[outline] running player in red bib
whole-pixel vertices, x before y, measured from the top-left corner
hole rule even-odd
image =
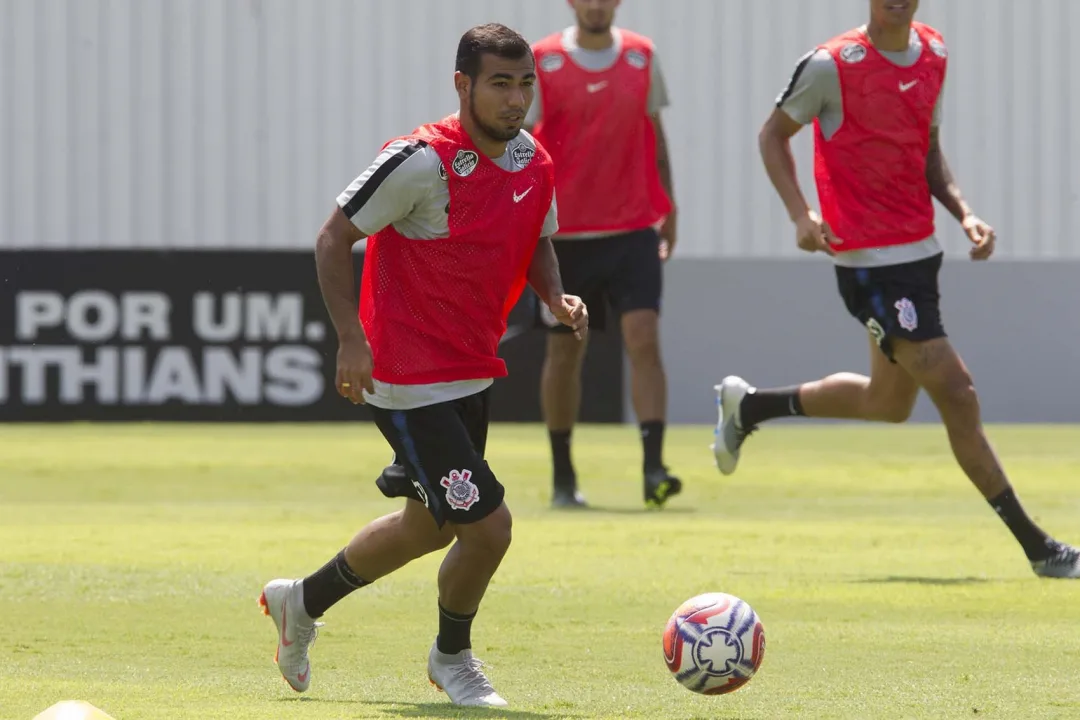
[[[670,164],[660,115],[668,97],[652,40],[612,24],[619,0],[570,0],[577,23],[534,44],[539,76],[537,99],[529,116],[537,138],[551,153],[555,166],[560,228],[554,242],[566,288],[590,304],[593,329],[605,327],[607,306],[618,316],[630,363],[633,405],[640,427],[643,449],[644,502],[658,508],[681,490],[681,483],[665,468],[662,455],[666,415],[666,379],[659,346],[658,325],[662,284],[662,260],[670,255],[677,239]],[[554,507],[584,507],[571,457],[571,432],[579,411],[584,348],[541,306],[539,324],[551,328],[542,378],[541,405],[549,431],[553,460]]]
[[[511,517],[504,500],[504,489],[484,458],[488,426],[488,393],[494,379],[507,373],[496,351],[510,312],[527,283],[579,340],[587,331],[588,315],[580,298],[564,294],[550,237],[558,229],[552,160],[521,128],[533,96],[536,64],[526,39],[503,25],[485,25],[468,30],[459,43],[454,81],[460,100],[460,112],[387,143],[372,165],[345,190],[318,237],[316,255],[319,284],[339,339],[336,384],[341,396],[370,406],[376,424],[394,451],[407,483],[391,495],[407,497],[404,509],[371,522],[323,567],[303,579],[276,579],[267,584],[259,601],[278,629],[278,668],[295,691],[306,691],[312,679],[308,652],[321,616],[344,597],[424,555],[451,546],[438,575],[439,632],[428,658],[428,677],[458,705],[505,706],[471,653],[471,625],[486,589],[511,541]],[[359,308],[355,300],[351,248],[367,236]]]
[[[834,38],[803,56],[759,137],[765,167],[795,226],[798,246],[807,252],[823,252],[833,257],[839,292],[848,310],[869,332],[871,376],[842,373],[790,388],[756,389],[737,376],[726,377],[717,388],[720,415],[714,448],[717,465],[724,475],[735,471],[743,441],[761,423],[777,417],[802,416],[900,423],[909,417],[921,388],[937,406],[959,465],[1015,536],[1037,576],[1059,578],[1080,578],[1080,551],[1048,536],[1024,511],[983,430],[977,394],[968,370],[946,336],[939,307],[938,275],[943,251],[934,233],[934,197],[958,220],[972,244],[970,255],[975,262],[989,259],[995,246],[995,231],[971,211],[949,169],[939,143],[940,105],[949,53],[939,32],[913,20],[919,0],[870,0],[871,22]],[[822,214],[811,209],[799,187],[789,140],[809,122],[814,125],[814,170]]]

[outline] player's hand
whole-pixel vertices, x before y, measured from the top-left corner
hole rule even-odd
[[[995,248],[996,235],[993,228],[973,214],[969,214],[960,222],[969,240],[974,244],[969,253],[972,260],[980,261],[989,259],[993,253]]]
[[[335,385],[339,394],[355,404],[364,404],[363,391],[374,393],[373,376],[373,360],[371,348],[366,338],[360,333],[342,338],[339,344]]]
[[[799,218],[796,222],[796,233],[797,245],[801,250],[812,253],[817,252],[823,252],[831,256],[836,255],[832,245],[842,244],[843,240],[835,236],[829,226],[820,217],[816,211],[810,210],[807,214]]]
[[[660,228],[659,233],[661,240],[659,248],[660,259],[665,262],[670,258],[673,253],[677,238],[677,222],[674,208],[665,218]]]
[[[588,312],[585,304],[580,297],[564,294],[559,296],[549,304],[549,308],[554,316],[559,322],[572,328],[577,339],[582,340],[586,336],[588,329]]]

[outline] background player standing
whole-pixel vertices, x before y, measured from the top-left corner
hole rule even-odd
[[[662,457],[666,412],[666,379],[661,357],[658,328],[663,263],[677,243],[671,167],[659,111],[669,102],[652,41],[645,37],[612,25],[619,0],[570,0],[577,23],[534,44],[540,82],[528,123],[554,160],[561,227],[555,246],[566,288],[590,304],[593,329],[605,326],[605,304],[621,316],[621,327],[631,366],[632,397],[643,443],[644,501],[657,508],[682,489],[680,481],[668,473]],[[586,347],[568,334],[541,308],[544,324],[551,328],[541,382],[541,405],[550,436],[553,457],[554,507],[584,506],[571,456],[571,433],[580,407],[582,366]]]
[[[727,475],[735,470],[743,440],[762,422],[778,417],[799,416],[902,422],[909,417],[921,387],[940,411],[957,462],[1016,537],[1037,575],[1047,577],[1080,577],[1080,552],[1049,537],[1024,511],[983,431],[977,394],[968,370],[946,336],[940,313],[938,277],[944,253],[934,234],[934,197],[959,221],[972,244],[971,259],[987,260],[994,251],[995,231],[971,212],[952,176],[939,144],[940,105],[948,54],[943,38],[931,27],[913,22],[918,0],[870,0],[870,24],[838,36],[803,57],[761,133],[760,144],[765,167],[796,228],[799,248],[833,255],[840,294],[850,313],[870,331],[871,377],[844,372],[791,388],[757,390],[740,378],[730,375],[717,387],[721,412],[714,449],[719,470]],[[811,210],[799,187],[789,139],[811,121],[815,131],[815,175],[823,217]]]
[[[338,336],[337,387],[344,397],[371,405],[375,423],[404,465],[413,489],[404,509],[371,522],[323,567],[301,580],[276,579],[267,584],[259,601],[278,628],[277,664],[288,683],[299,692],[310,685],[309,648],[315,637],[316,619],[350,593],[424,555],[452,544],[439,571],[439,632],[428,658],[428,677],[459,705],[504,706],[471,652],[471,624],[488,585],[511,541],[511,518],[502,487],[484,458],[488,423],[488,387],[507,370],[496,351],[508,314],[528,282],[556,316],[580,337],[587,329],[587,313],[579,298],[564,295],[550,236],[557,228],[552,160],[521,128],[533,96],[535,68],[530,46],[519,34],[501,25],[485,25],[468,30],[459,43],[455,76],[460,112],[387,144],[371,166],[345,190],[318,237],[316,255],[320,287]],[[352,246],[368,235],[358,311],[354,293]]]

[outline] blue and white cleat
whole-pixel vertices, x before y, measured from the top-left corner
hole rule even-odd
[[[736,376],[727,376],[715,388],[718,413],[718,420],[714,435],[714,442],[711,448],[714,454],[717,467],[722,474],[731,475],[735,471],[739,461],[740,449],[746,438],[755,431],[756,427],[744,428],[741,423],[740,407],[743,399],[752,388],[743,378]]]

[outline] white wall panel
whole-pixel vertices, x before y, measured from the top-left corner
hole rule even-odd
[[[362,169],[385,140],[453,110],[452,65],[457,39],[470,25],[502,20],[534,40],[571,22],[564,0],[0,0],[0,247],[307,247],[337,194]],[[794,256],[789,225],[760,165],[755,136],[799,56],[815,44],[865,20],[867,0],[624,0],[619,21],[656,39],[674,103],[666,116],[681,211],[681,256]],[[924,0],[920,17],[943,31],[951,51],[943,138],[947,154],[972,204],[1000,230],[1003,256],[1018,258],[1080,258],[1080,243],[1069,231],[1080,224],[1080,141],[1073,138],[1080,116],[1080,76],[1068,48],[1068,29],[1080,23],[1080,3],[1072,0]],[[801,174],[810,189],[810,132],[795,139]],[[952,222],[942,217],[942,234],[951,252],[962,253],[965,243]]]

